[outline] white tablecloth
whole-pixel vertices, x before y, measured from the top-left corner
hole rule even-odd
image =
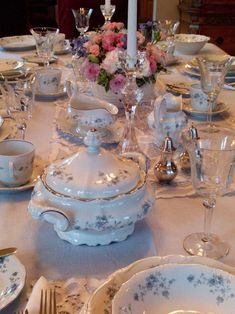
[[[27,294],[30,290],[30,285],[42,275],[51,280],[60,279],[66,279],[70,277],[91,276],[102,278],[119,268],[124,266],[138,259],[151,255],[186,254],[182,245],[184,237],[192,232],[201,231],[203,226],[203,211],[201,199],[196,197],[186,198],[158,199],[155,208],[145,220],[137,224],[134,233],[125,241],[102,247],[73,246],[59,239],[50,224],[44,222],[33,220],[27,209],[30,198],[31,190],[19,193],[11,194],[0,194],[0,247],[16,246],[18,250],[17,255],[26,268],[27,274],[26,285],[22,294],[9,306],[0,313],[11,313],[25,303]],[[36,153],[46,160],[50,153],[53,123],[52,123],[55,113],[55,102],[37,102],[33,111],[33,117],[29,124],[27,132],[27,139],[33,142],[36,146]],[[218,200],[212,224],[212,230],[230,243],[231,249],[229,255],[222,260],[226,263],[235,266],[235,196],[227,196]],[[222,90],[220,98],[230,106],[230,110],[234,112],[235,92]],[[207,44],[201,53],[222,53],[218,48],[211,44]],[[181,81],[185,80],[185,76],[175,72],[169,75],[176,75]],[[69,61],[71,56],[61,56],[63,61]]]

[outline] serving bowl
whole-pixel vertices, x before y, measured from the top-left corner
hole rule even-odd
[[[134,231],[134,226],[137,221],[143,219],[153,206],[155,198],[151,188],[146,181],[146,166],[144,158],[141,154],[131,153],[124,156],[118,156],[111,153],[100,147],[100,143],[97,135],[97,131],[93,130],[88,132],[84,142],[88,148],[80,147],[77,153],[61,161],[58,161],[50,165],[44,172],[35,186],[29,206],[29,211],[35,219],[41,219],[52,223],[59,237],[75,245],[85,244],[93,246],[98,244],[103,245],[123,240]]]
[[[175,50],[183,54],[190,55],[194,55],[198,53],[210,39],[209,37],[203,35],[193,34],[178,34],[176,35],[175,36]]]
[[[115,296],[112,303],[112,314],[129,314],[133,313],[138,314],[142,313],[151,314],[159,313],[164,314],[206,314],[210,313],[217,314],[232,314],[235,304],[235,277],[227,272],[209,267],[204,265],[194,264],[188,265],[168,264],[145,270],[136,274],[123,284]]]

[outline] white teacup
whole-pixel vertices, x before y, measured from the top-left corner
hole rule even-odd
[[[54,41],[53,49],[55,52],[59,51],[63,51],[65,46],[65,34],[63,33],[60,33],[56,34]]]
[[[61,82],[62,71],[60,69],[52,68],[44,68],[36,71],[36,90],[38,93],[46,95],[47,94],[53,94],[58,93]]]
[[[5,140],[0,143],[0,182],[7,186],[19,186],[24,184],[29,181],[32,174],[33,168],[33,164],[35,153],[35,149],[33,144],[29,142],[22,140],[17,140],[13,139],[11,140]]]
[[[202,91],[201,86],[200,84],[193,84],[190,89],[191,103],[192,108],[197,111],[203,112],[207,112],[208,110],[208,98],[206,94]],[[214,103],[212,107],[212,111],[215,109],[216,103]]]

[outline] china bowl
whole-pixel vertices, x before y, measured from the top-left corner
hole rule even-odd
[[[190,55],[194,55],[198,53],[210,39],[209,37],[203,35],[191,34],[178,34],[176,35],[175,36],[175,50],[183,54]]]
[[[155,198],[151,187],[146,181],[146,166],[144,158],[141,154],[133,153],[123,156],[118,156],[111,153],[100,147],[100,143],[97,134],[96,130],[89,131],[84,141],[88,148],[80,147],[77,153],[61,161],[57,161],[46,168],[43,174],[36,184],[29,206],[29,211],[35,219],[41,219],[52,223],[59,237],[75,245],[86,244],[92,246],[100,244],[104,245],[114,242],[125,240],[127,236],[133,232],[136,221],[143,219],[148,213],[153,206]]]
[[[188,265],[172,264],[169,264],[142,271],[136,274],[123,284],[115,296],[112,303],[112,314],[132,314],[130,313],[140,314],[144,313],[149,314],[161,313],[162,314],[211,314],[233,314],[235,303],[235,277],[224,271],[203,265],[195,264]]]

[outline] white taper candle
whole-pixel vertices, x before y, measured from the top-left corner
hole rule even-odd
[[[153,0],[153,13],[152,17],[153,21],[156,21],[157,19],[157,0]]]
[[[128,23],[127,46],[127,54],[132,58],[136,58],[137,50],[137,33],[136,35],[137,29],[137,0],[128,0]]]
[[[111,0],[105,0],[105,11],[109,11],[110,10]]]

